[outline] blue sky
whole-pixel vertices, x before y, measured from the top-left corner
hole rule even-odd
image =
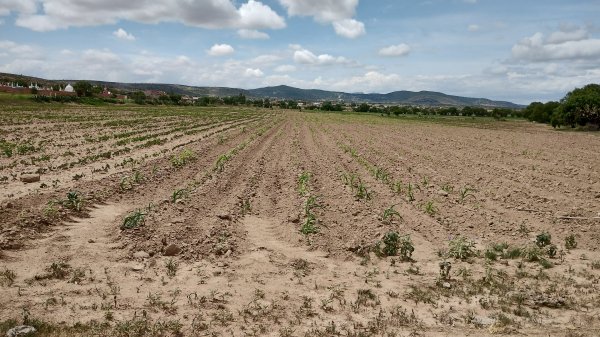
[[[207,86],[223,86],[249,88],[284,84],[298,87],[355,92],[389,92],[397,90],[433,90],[451,94],[507,100],[523,103],[561,99],[571,89],[600,80],[600,0],[501,1],[493,0],[223,0],[110,0],[100,1],[78,0],[0,0],[0,71],[57,79],[86,79],[131,82],[157,82]]]

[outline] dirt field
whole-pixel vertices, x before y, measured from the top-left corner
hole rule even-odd
[[[1,111],[0,136],[12,155],[0,154],[2,192],[0,196],[0,334],[23,322],[38,327],[39,335],[152,336],[486,336],[499,334],[521,336],[600,336],[600,136],[591,133],[555,131],[545,126],[525,122],[462,118],[391,118],[371,115],[310,113],[242,108],[47,108],[11,108]],[[40,182],[20,182],[22,173],[40,174]]]

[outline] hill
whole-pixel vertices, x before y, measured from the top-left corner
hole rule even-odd
[[[490,108],[522,108],[523,106],[514,103],[503,101],[496,101],[484,98],[474,98],[449,95],[440,92],[426,91],[415,92],[409,91],[396,91],[386,94],[372,93],[368,94],[360,93],[350,93],[311,89],[301,89],[284,85],[252,89],[245,89],[222,87],[202,87],[173,84],[149,83],[128,83],[97,81],[88,81],[92,84],[127,91],[160,90],[170,94],[175,94],[195,96],[230,96],[243,94],[251,98],[264,98],[309,101],[340,101],[362,103],[373,103],[407,105],[434,106],[472,106]],[[21,81],[28,83],[32,82],[45,85],[73,83],[78,80],[52,80],[20,75],[0,73],[0,82]]]

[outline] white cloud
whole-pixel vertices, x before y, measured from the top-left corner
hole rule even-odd
[[[208,52],[209,55],[217,57],[222,56],[230,55],[234,53],[235,51],[233,47],[227,44],[216,44],[212,46]]]
[[[275,72],[282,73],[287,73],[294,72],[298,69],[295,66],[291,65],[280,65],[274,69]]]
[[[293,58],[296,63],[310,65],[325,65],[342,64],[346,64],[350,62],[349,60],[344,57],[335,57],[331,55],[327,54],[316,55],[312,52],[306,49],[300,48],[294,52]]]
[[[232,0],[167,0],[161,1],[139,0],[130,0],[126,2],[113,0],[103,1],[57,0],[21,0],[0,0],[0,15],[6,15],[12,11],[18,13],[16,25],[38,31],[46,31],[67,28],[73,26],[90,26],[108,24],[114,24],[121,20],[126,20],[144,23],[173,22],[179,22],[189,26],[213,29],[227,28],[250,29],[280,29],[285,27],[285,20],[269,7],[258,1],[250,0],[237,9]],[[35,5],[39,2],[43,10],[39,11]]]
[[[257,30],[247,29],[241,29],[237,31],[237,32],[240,37],[246,39],[269,39],[270,37],[268,34]]]
[[[83,60],[91,64],[96,63],[120,62],[119,56],[110,51],[106,49],[103,50],[90,49],[83,51]]]
[[[260,69],[256,68],[257,69],[249,68],[247,70],[246,68],[245,75],[247,77],[260,77],[264,76],[264,74]]]
[[[476,32],[480,30],[480,26],[476,24],[472,24],[470,25],[469,25],[467,29],[468,29],[469,32]]]
[[[589,34],[587,30],[580,28],[576,29],[562,29],[558,31],[551,33],[547,40],[548,43],[555,44],[559,44],[564,42],[573,41],[579,41],[584,40],[589,38]]]
[[[530,37],[523,39],[512,48],[512,54],[515,59],[536,62],[543,62],[559,60],[587,60],[600,58],[600,39],[589,38],[589,34],[583,30],[577,30],[573,31],[561,31],[552,33],[547,39],[544,34],[539,32]]]
[[[389,46],[384,48],[380,49],[379,54],[381,56],[404,56],[408,55],[411,51],[411,47],[404,43],[402,44]]]
[[[365,28],[363,23],[353,19],[359,0],[278,0],[287,10],[289,16],[311,16],[318,22],[325,24],[331,23],[336,33],[341,36],[348,38],[355,38],[365,34]]]
[[[37,0],[0,0],[0,16],[8,15],[12,12],[29,13],[27,14],[35,13],[37,9]]]
[[[253,0],[249,0],[249,2],[240,6],[239,13],[241,17],[241,26],[246,28],[263,29],[267,28],[272,29],[281,29],[286,27],[285,20],[268,6]]]
[[[127,32],[121,28],[117,29],[119,30],[113,32],[113,35],[119,39],[130,41],[134,41],[135,39],[135,37],[131,34]]]
[[[334,29],[337,34],[344,37],[353,39],[366,34],[365,25],[361,22],[357,21],[353,19],[345,19],[339,21],[333,22]]]

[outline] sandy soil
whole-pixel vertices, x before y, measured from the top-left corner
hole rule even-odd
[[[148,157],[136,164],[43,191],[25,190],[3,200],[0,215],[0,321],[40,320],[54,324],[47,334],[126,336],[158,335],[379,336],[486,336],[495,334],[538,336],[596,336],[600,334],[600,264],[598,220],[600,209],[600,137],[594,134],[554,131],[544,126],[521,122],[472,121],[468,119],[394,119],[377,116],[303,113],[266,110],[249,112],[237,122],[215,119],[209,131],[184,138],[170,139],[156,157]],[[411,259],[377,255],[377,243],[390,231],[410,236],[414,249]],[[55,212],[48,211],[48,201],[63,200],[73,188],[86,197],[85,208],[79,212],[68,208],[66,203],[54,203]],[[447,247],[460,236],[475,244],[464,259],[455,258]],[[548,231],[557,256],[548,257],[548,247],[534,249],[537,234]],[[144,222],[132,229],[120,229],[126,217],[138,210],[144,213]],[[194,152],[196,159],[174,168],[171,158],[185,148]],[[122,178],[137,170],[144,178],[123,190]],[[6,134],[13,141],[36,129],[34,125]],[[369,198],[358,197],[358,188],[347,181],[351,175],[367,192]],[[440,275],[440,261],[451,264],[450,275]],[[573,233],[578,247],[567,249],[565,238]],[[300,233],[310,217],[316,233]],[[115,117],[109,112],[95,111],[102,122]],[[168,119],[157,123],[157,128],[170,128]],[[383,213],[391,207],[398,213],[388,218]],[[61,173],[67,176],[79,170],[76,166]],[[184,188],[186,192],[174,200],[173,193]],[[511,248],[520,248],[518,256],[509,256]],[[510,248],[490,248],[506,242]],[[81,330],[70,328],[77,323],[85,325]],[[11,180],[10,188],[23,188]]]

